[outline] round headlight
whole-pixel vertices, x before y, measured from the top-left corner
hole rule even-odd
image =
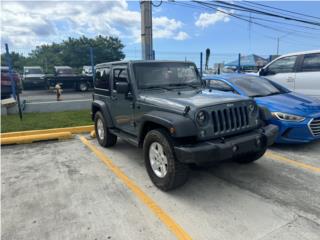
[[[254,112],[256,108],[254,104],[250,104],[248,108],[249,108],[250,113],[253,113]]]
[[[208,121],[208,113],[205,111],[199,111],[196,116],[196,120],[199,125],[205,125]]]

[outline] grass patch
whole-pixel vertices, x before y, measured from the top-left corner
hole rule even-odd
[[[92,125],[93,123],[90,116],[90,110],[83,110],[79,111],[54,112],[46,113],[27,113],[23,114],[23,118],[21,122],[18,114],[5,116],[1,116],[1,133],[18,131],[37,130],[55,128],[72,127],[77,126],[88,125]]]

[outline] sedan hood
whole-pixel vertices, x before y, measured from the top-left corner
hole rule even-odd
[[[293,114],[307,117],[320,116],[320,100],[300,94],[292,92],[288,93],[275,95],[263,97],[259,97],[255,98],[258,105],[262,105],[266,107],[273,112],[281,112]]]
[[[25,75],[25,78],[41,78],[45,76],[44,74],[29,74]]]
[[[248,98],[233,94],[226,93],[218,91],[199,90],[179,91],[174,90],[170,91],[161,92],[157,91],[150,91],[141,93],[140,97],[142,101],[147,102],[154,105],[168,109],[174,109],[180,111],[180,112],[184,110],[186,106],[190,106],[192,110],[193,109],[197,109],[205,107],[212,106],[219,104],[241,101],[242,100],[248,100]]]

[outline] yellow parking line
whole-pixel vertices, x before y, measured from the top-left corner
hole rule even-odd
[[[301,168],[312,171],[313,172],[320,173],[320,168],[294,160],[288,158],[276,153],[272,151],[267,151],[265,155],[264,156],[271,159],[287,163],[296,167]]]
[[[123,172],[115,165],[113,163],[106,155],[92,144],[84,137],[80,135],[80,140],[93,152],[94,152],[97,157],[115,174],[136,196],[158,217],[179,240],[185,240],[192,239],[190,235],[178,224],[163,210],[145,193]]]

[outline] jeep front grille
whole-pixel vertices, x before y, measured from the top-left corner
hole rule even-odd
[[[320,136],[320,118],[316,118],[312,120],[309,125],[310,127],[310,129],[313,135],[316,136]]]
[[[237,106],[235,107],[227,108],[216,110],[212,112],[213,126],[214,133],[215,135],[219,134],[227,133],[244,129],[250,127],[248,108],[247,106]]]

